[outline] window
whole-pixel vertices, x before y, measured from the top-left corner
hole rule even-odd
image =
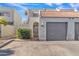
[[[4,12],[5,16],[10,17],[10,12],[5,12],[5,14]]]
[[[10,13],[8,12],[0,12],[0,16],[6,16],[10,17]]]
[[[0,12],[0,16],[4,16],[4,13],[2,12]]]
[[[13,25],[13,22],[8,22],[9,25]]]
[[[38,13],[35,13],[34,11],[33,16],[34,17],[38,17]]]
[[[75,19],[72,17],[70,18],[68,19]]]

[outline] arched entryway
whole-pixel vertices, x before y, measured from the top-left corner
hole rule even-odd
[[[33,36],[34,40],[38,40],[38,22],[34,22],[33,25]]]

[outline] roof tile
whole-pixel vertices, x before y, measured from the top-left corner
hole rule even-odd
[[[44,10],[42,11],[41,12],[41,16],[44,17],[79,17],[79,12],[71,11],[62,11],[50,10]]]

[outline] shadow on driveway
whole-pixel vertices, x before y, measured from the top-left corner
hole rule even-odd
[[[14,52],[14,51],[9,49],[0,49],[0,56],[8,56],[15,53]]]

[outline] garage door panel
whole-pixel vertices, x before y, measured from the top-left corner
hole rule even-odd
[[[47,25],[47,31],[46,36],[47,34],[47,40],[65,40],[66,38],[66,33],[67,25],[68,24],[64,23],[59,22],[61,23],[57,22],[58,23],[52,22],[48,22]]]
[[[78,38],[79,34],[79,23],[77,23],[79,22],[75,23],[75,40],[79,40]]]

